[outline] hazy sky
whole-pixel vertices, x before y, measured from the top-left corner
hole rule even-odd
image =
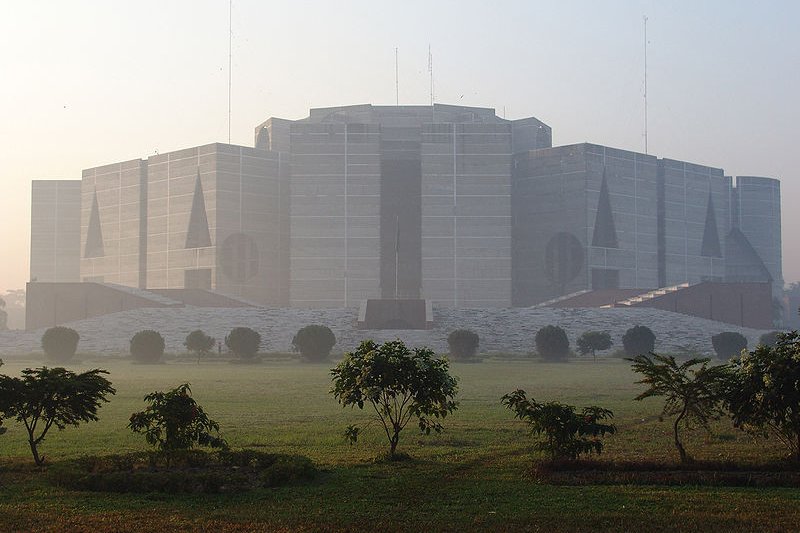
[[[586,141],[643,152],[643,14],[648,16],[649,153],[724,168],[729,175],[759,175],[782,178],[784,279],[800,280],[800,236],[793,231],[800,222],[800,211],[793,207],[800,195],[795,159],[800,91],[800,2],[688,1],[411,1],[294,1],[233,0],[233,110],[231,142],[252,146],[254,126],[270,116],[297,119],[307,115],[308,108],[360,103],[395,104],[395,47],[399,49],[400,104],[429,104],[428,45],[433,49],[436,102],[493,107],[510,119],[534,115],[553,127],[555,145]],[[227,139],[228,0],[92,1],[0,0],[0,201],[2,205],[0,290],[23,287],[28,273],[31,179],[80,178],[81,169]]]

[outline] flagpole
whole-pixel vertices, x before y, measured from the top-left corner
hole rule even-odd
[[[398,283],[399,275],[398,277],[399,267],[399,214],[396,217],[396,230],[395,253],[395,300],[399,299],[398,298]]]

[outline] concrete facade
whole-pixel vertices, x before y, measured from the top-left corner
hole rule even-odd
[[[483,124],[434,124],[427,126],[423,139],[422,235],[423,257],[423,294],[443,305],[454,307],[508,307],[511,302],[511,190],[511,125],[504,123]]]
[[[660,257],[660,272],[659,287],[670,286],[686,282],[693,284],[703,281],[723,281],[725,274],[725,237],[731,230],[731,180],[724,176],[723,170],[681,161],[662,159],[659,164],[659,186],[664,188],[659,196],[663,198],[659,219],[663,227],[663,240]]]
[[[708,282],[773,283],[780,288],[780,197],[777,179],[738,177],[736,189],[722,169],[589,144],[581,144],[525,152],[514,156],[513,214],[514,218],[514,305],[531,305],[584,290],[625,289],[647,289]]]
[[[31,197],[31,237],[30,260],[30,279],[45,282],[76,282],[80,280],[81,180],[33,180],[32,184]]]
[[[217,143],[153,156],[146,160],[137,160],[84,170],[82,185],[80,240],[82,280],[153,289],[204,289],[250,299],[261,304],[288,305],[288,213],[288,158],[286,154]]]
[[[190,288],[211,290],[274,305],[285,305],[288,300],[286,288],[288,280],[288,241],[286,233],[288,222],[288,192],[287,187],[288,165],[279,153],[223,144],[212,144],[149,157],[147,174],[147,249],[146,266],[147,288],[154,289]]]
[[[301,123],[292,125],[291,142],[290,273],[290,304],[299,307],[349,307],[357,305],[363,299],[380,297],[380,139],[377,129],[343,123]]]
[[[256,146],[284,148],[287,142],[291,153],[291,259],[290,304],[299,307],[353,307],[366,298],[429,298],[441,305],[459,307],[508,307],[511,302],[511,156],[514,145],[526,149],[550,146],[551,128],[534,118],[512,121],[498,118],[492,109],[438,105],[387,107],[365,105],[311,110],[309,117],[294,123],[272,118],[256,128]]]
[[[590,144],[581,144],[516,154],[514,162],[514,285],[515,305],[530,305],[563,295],[588,289],[657,287],[658,276],[657,159],[652,156]]]
[[[43,280],[63,269],[65,278],[158,290],[209,290],[265,305],[316,308],[354,308],[368,299],[426,299],[441,307],[490,308],[533,305],[579,291],[653,288],[705,282],[772,283],[776,293],[782,288],[779,181],[766,177],[727,177],[721,169],[587,143],[552,148],[552,128],[533,117],[506,121],[492,109],[436,104],[432,106],[383,106],[361,105],[313,109],[301,120],[271,118],[255,127],[254,148],[216,143],[84,170],[80,188],[79,235],[74,244],[58,244],[53,236],[56,228],[69,228],[68,221],[53,223],[53,195],[65,182],[33,182],[31,277]],[[79,276],[51,260],[71,254],[79,258]]]
[[[783,291],[781,225],[780,181],[772,178],[745,176],[738,176],[736,180],[734,200],[736,217],[734,222],[749,241],[770,274],[774,296],[780,297]]]
[[[144,255],[146,251],[146,192],[147,162],[143,160],[133,160],[89,169],[83,171],[81,194],[81,233],[80,250],[81,256],[80,273],[82,281],[114,283],[134,287],[144,287],[146,283],[144,268]]]

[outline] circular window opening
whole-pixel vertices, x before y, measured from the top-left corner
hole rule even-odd
[[[577,278],[584,266],[585,256],[582,243],[573,234],[565,232],[559,232],[548,241],[545,251],[545,271],[548,279],[559,286],[563,292],[564,286]]]

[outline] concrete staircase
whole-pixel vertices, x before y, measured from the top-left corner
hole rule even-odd
[[[642,303],[667,294],[676,292],[689,287],[690,283],[683,283],[677,285],[655,289],[637,296],[616,302],[616,307],[628,307],[635,306]],[[611,305],[605,306],[605,308],[614,307]]]
[[[126,286],[118,284],[105,282],[101,284],[118,291],[129,294],[152,302],[160,306],[173,307],[181,307],[185,304],[182,302],[154,292],[134,287]]]
[[[539,309],[553,306],[553,305],[576,297],[593,291],[586,289],[580,291],[557,297],[534,305],[529,307],[529,309]]]

